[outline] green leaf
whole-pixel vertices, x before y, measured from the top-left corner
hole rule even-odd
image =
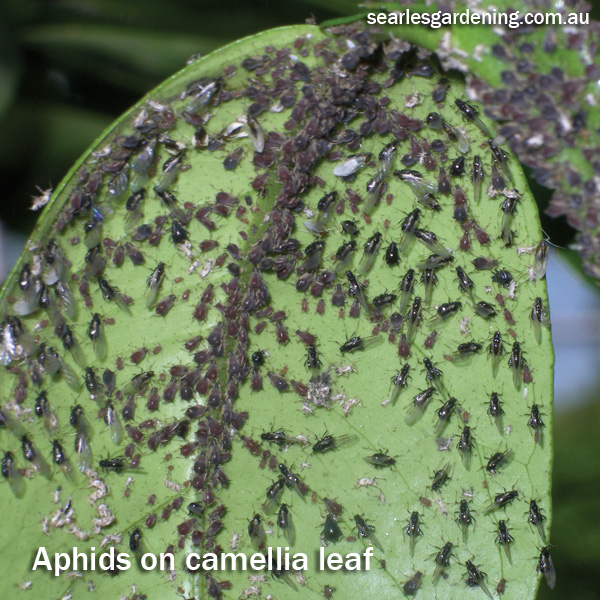
[[[78,596],[91,586],[100,596],[217,597],[223,580],[223,597],[322,595],[329,585],[335,597],[397,598],[408,580],[422,571],[420,598],[485,597],[483,588],[466,586],[468,560],[485,573],[482,582],[491,591],[504,579],[512,597],[534,598],[539,578],[534,558],[547,543],[527,520],[529,501],[536,498],[549,524],[552,445],[552,348],[549,329],[540,325],[538,342],[530,317],[536,297],[547,307],[545,280],[533,276],[534,250],[542,236],[535,204],[515,160],[502,167],[508,188],[490,191],[492,155],[478,126],[464,120],[453,101],[465,97],[462,82],[451,78],[445,104],[430,99],[439,77],[392,71],[399,52],[392,41],[380,51],[364,32],[348,27],[338,39],[309,26],[276,29],[242,40],[193,63],[152,92],[101,136],[55,191],[24,253],[2,291],[2,330],[3,448],[28,477],[23,483],[5,454],[0,492],[6,526],[0,571],[11,599],[21,597],[21,586],[43,591],[46,597]],[[290,547],[307,556],[308,570],[301,574],[233,571],[191,574],[183,568],[186,555],[220,549],[252,555],[258,547]],[[77,568],[81,576],[30,571],[39,545],[50,553],[113,547],[131,556],[132,568],[111,575]],[[318,570],[324,525],[336,519],[342,538],[325,546],[324,553],[363,553],[370,542],[357,532],[356,514],[375,530],[369,571]],[[439,168],[449,171],[460,153],[443,130],[427,127],[427,115],[439,110],[454,137],[459,128],[466,130],[465,173],[453,176],[450,196],[436,190]],[[175,554],[175,573],[144,572],[137,563],[142,552],[168,552]],[[20,446],[23,432],[48,463],[55,452],[50,482],[27,463]],[[333,260],[338,248],[350,239],[340,226],[352,218],[357,228],[355,256],[347,266]],[[266,147],[227,128],[249,113],[266,137]],[[454,262],[438,266],[431,298],[420,278],[424,262],[442,257]],[[472,259],[491,258],[514,279],[503,288],[491,270],[475,270]],[[409,269],[415,269],[415,283],[399,324],[400,280]],[[296,534],[291,544],[277,527],[279,503],[287,504]],[[301,482],[289,478],[271,511],[264,494],[288,468]],[[503,202],[515,194],[520,189],[514,220],[503,229],[513,242],[502,241]],[[78,430],[94,455],[80,474],[74,444]],[[469,177],[475,154],[481,156],[485,175],[479,200]],[[335,174],[357,153],[372,154],[347,181]],[[461,499],[468,502],[475,520],[464,537],[456,520]],[[509,556],[495,543],[500,518],[514,537]],[[435,556],[446,543],[453,551],[442,577],[434,578]],[[412,512],[419,513],[422,531],[412,552],[406,524]],[[415,240],[400,225],[417,207],[419,235],[430,246]],[[499,393],[504,411],[501,423],[487,415],[491,394]],[[407,385],[393,403],[391,379],[408,367]],[[488,350],[497,331],[504,342],[496,373]],[[102,320],[107,352],[89,333],[96,312]],[[164,273],[155,299],[148,300],[148,284],[160,262]],[[461,456],[457,444],[467,425],[474,436],[472,452]],[[431,387],[431,399],[421,415],[412,411],[415,396]],[[362,248],[378,232],[382,239],[371,266]],[[382,185],[377,204],[370,206],[366,185],[375,176]],[[402,247],[398,264],[388,266],[383,256],[393,241]],[[527,361],[516,370],[507,365],[514,341]],[[290,437],[288,445],[271,444],[260,435],[281,430]],[[539,406],[544,424],[535,435],[529,424],[533,405]],[[474,304],[485,300],[497,313],[488,320],[475,313]],[[447,424],[436,414],[451,397],[458,401]],[[121,440],[109,422],[113,406],[127,431]],[[70,424],[71,408],[79,403],[89,425]],[[392,140],[397,145],[395,165],[378,157]],[[318,208],[325,194],[337,193],[327,218]],[[250,537],[249,525],[257,514],[267,534]],[[455,268],[461,266],[474,285],[461,291]],[[506,507],[493,510],[495,496],[515,491]],[[508,461],[493,472],[492,454],[507,451]],[[422,175],[399,173],[411,156]],[[433,382],[426,377],[427,359],[442,372]],[[143,174],[141,155],[155,144],[154,155]],[[459,344],[476,344],[470,360],[461,355]],[[377,308],[378,295],[396,294],[390,305]],[[328,516],[327,497],[343,508]],[[119,188],[116,178],[127,175],[130,188]],[[135,192],[147,191],[134,211]],[[353,287],[348,268],[365,288]]]

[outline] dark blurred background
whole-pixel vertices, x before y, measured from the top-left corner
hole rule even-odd
[[[0,10],[0,282],[7,275],[39,216],[28,208],[37,190],[56,186],[77,158],[109,124],[161,81],[185,65],[186,60],[196,54],[205,54],[227,43],[266,29],[315,19],[317,23],[361,12],[354,0],[98,0],[2,0]],[[600,296],[597,284],[581,277],[576,254],[566,250],[574,235],[564,221],[543,218],[543,226],[553,242],[564,248],[553,252],[547,274],[556,356],[554,514],[552,554],[557,572],[557,587],[551,594],[543,585],[538,599],[600,600],[600,459],[600,395],[598,391],[600,379]],[[542,212],[548,200],[549,191],[531,183]]]

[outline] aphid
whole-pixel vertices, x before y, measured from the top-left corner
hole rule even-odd
[[[528,522],[535,526],[540,536],[542,543],[546,544],[546,538],[543,525],[543,521],[547,519],[542,513],[537,504],[536,500],[531,500],[529,507]]]
[[[283,393],[289,389],[289,384],[285,378],[277,374],[272,371],[268,371],[267,375],[271,383],[275,388],[278,392]]]
[[[459,129],[455,128],[448,123],[444,120],[442,124],[443,129],[449,139],[462,155],[468,153],[469,149],[469,140]]]
[[[322,532],[321,537],[324,542],[329,542],[334,543],[340,540],[343,536],[343,535],[337,523],[330,513],[328,514],[324,523]]]
[[[301,480],[282,463],[279,463],[278,467],[285,480],[285,482],[288,488],[293,489],[303,498],[306,492],[306,487]]]
[[[329,514],[333,515],[334,517],[338,517],[342,514],[343,510],[343,506],[334,500],[324,497],[323,501],[327,510]]]
[[[377,172],[374,177],[367,182],[366,189],[366,195],[363,207],[363,213],[366,215],[370,215],[381,195],[384,185],[384,180],[378,177]]]
[[[293,545],[295,540],[295,529],[293,523],[287,504],[282,503],[279,509],[277,519],[277,523],[284,535],[287,541],[291,545]]]
[[[372,265],[376,256],[376,255],[380,248],[382,239],[382,233],[377,232],[365,242],[363,256],[361,260],[360,269],[361,273],[364,274],[368,272]]]
[[[556,575],[553,563],[547,546],[543,546],[541,550],[537,566],[536,568],[538,572],[544,575],[549,589],[554,589],[556,582]]]
[[[118,457],[114,458],[101,459],[98,466],[106,471],[112,471],[118,474],[120,474],[129,466],[127,462],[122,458]]]
[[[78,433],[75,438],[74,445],[74,449],[77,456],[77,460],[80,472],[84,472],[92,466],[92,455],[90,445],[86,433]]]
[[[378,452],[370,456],[364,457],[363,460],[376,468],[392,467],[396,464],[396,460],[392,457],[382,452]]]
[[[333,175],[344,178],[352,175],[365,166],[372,157],[372,153],[359,153],[361,154],[351,155],[342,163],[336,166],[333,170]]]
[[[504,348],[500,331],[496,331],[493,336],[492,341],[488,348],[490,354],[492,358],[492,373],[493,377],[496,377],[501,358],[504,352]]]
[[[46,392],[43,389],[36,398],[34,408],[36,416],[43,419],[45,428],[49,431],[56,428],[58,425],[57,419],[48,400]]]
[[[547,327],[549,326],[549,322],[540,297],[537,297],[534,302],[531,314],[531,320],[534,332],[535,337],[538,344],[542,343],[541,342],[541,337],[542,333],[541,326],[543,325]]]
[[[340,346],[340,353],[346,353],[353,352],[359,350],[363,350],[371,346],[380,341],[381,337],[380,335],[374,335],[366,338],[362,338],[358,336],[353,336]]]
[[[165,190],[171,186],[175,179],[180,169],[182,161],[185,153],[181,152],[173,156],[169,157],[164,163],[162,167],[162,172],[159,177],[158,181],[154,187],[154,191],[158,194],[160,192]]]
[[[130,534],[129,539],[129,549],[138,560],[141,555],[142,543],[142,534],[139,528],[135,528]]]
[[[266,355],[264,351],[259,350],[252,353],[251,358],[251,360],[255,368],[259,368],[258,367],[263,365],[265,361],[265,357]]]
[[[496,539],[496,543],[500,544],[503,547],[509,563],[511,563],[510,548],[510,544],[514,541],[508,530],[505,520],[499,520],[498,525],[498,530]]]
[[[360,284],[352,272],[348,270],[346,272],[346,276],[348,280],[349,286],[349,294],[355,297],[364,309],[368,314],[370,312],[370,308],[365,296],[363,292],[364,286]]]
[[[248,136],[254,147],[257,153],[261,153],[264,151],[265,143],[265,138],[263,130],[253,117],[247,114],[246,119],[246,125],[248,132]]]
[[[22,293],[22,297],[17,300],[14,305],[15,312],[19,315],[23,316],[27,315],[36,310],[37,297],[35,284],[31,275],[30,265],[27,262],[23,267],[19,276],[18,281],[19,287]]]
[[[360,515],[355,515],[354,520],[359,534],[362,538],[366,538],[370,540],[373,545],[383,552],[384,552],[383,548],[374,533],[375,530],[374,527],[368,525]]]
[[[90,398],[95,401],[101,400],[103,396],[103,390],[101,385],[97,378],[94,370],[89,366],[85,371],[85,384],[86,388],[90,395]]]
[[[67,478],[72,479],[72,473],[69,460],[61,444],[58,440],[52,440],[52,454],[53,462],[58,466],[59,466]]]
[[[98,275],[97,279],[101,292],[105,300],[114,302],[120,309],[126,312],[130,312],[128,306],[123,299],[116,289],[111,286],[105,279]]]
[[[442,384],[442,372],[434,366],[429,358],[426,357],[422,360],[425,368],[427,382],[431,382],[442,396],[446,398],[446,392]]]
[[[123,438],[123,429],[118,414],[110,400],[107,400],[103,414],[104,422],[109,428],[111,433],[111,437],[114,443],[119,445]]]
[[[83,408],[78,404],[72,407],[70,413],[69,422],[71,426],[75,429],[78,434],[88,436],[91,430],[90,425],[86,417]]]
[[[417,422],[423,414],[435,391],[435,387],[431,387],[416,395],[413,400],[405,419],[406,424],[410,426]]]
[[[195,502],[190,502],[187,506],[188,514],[196,516],[201,517],[205,511],[205,508],[201,503],[193,501]]]
[[[485,319],[489,319],[495,317],[497,314],[493,306],[485,301],[480,301],[473,305],[473,308],[478,315]]]
[[[501,237],[506,247],[513,245],[514,233],[511,229],[516,211],[517,198],[511,197],[505,199],[501,205],[501,209],[504,214],[501,226]]]
[[[468,531],[468,527],[474,523],[474,519],[472,516],[468,503],[466,499],[461,499],[459,506],[458,514],[456,518],[456,521],[459,525],[461,529],[463,543],[466,543],[467,539]]]
[[[400,253],[406,253],[407,248],[414,239],[418,221],[420,217],[421,211],[417,208],[410,212],[401,223],[402,238],[398,247]]]
[[[35,465],[39,473],[47,479],[51,479],[52,475],[51,474],[49,465],[42,455],[39,454],[35,448],[32,442],[26,434],[23,434],[21,438],[22,450],[25,460]]]
[[[426,120],[428,127],[435,130],[441,130],[442,126],[442,119],[440,115],[436,112],[432,112],[427,115]]]
[[[438,177],[438,192],[441,194],[447,195],[451,193],[451,183],[449,178],[444,168],[440,166]]]
[[[473,444],[471,431],[470,427],[465,425],[461,434],[457,447],[461,455],[462,461],[465,468],[469,470],[472,454],[472,448]]]
[[[473,164],[471,174],[471,179],[473,186],[473,191],[476,204],[480,202],[481,194],[482,183],[484,176],[484,171],[482,165],[481,159],[479,155],[475,155],[473,159]]]
[[[512,489],[511,491],[500,493],[495,496],[494,501],[485,508],[483,512],[486,514],[497,510],[506,506],[511,503],[514,499],[518,497],[518,492]]]
[[[285,485],[285,480],[282,478],[280,478],[267,488],[266,495],[266,500],[262,507],[263,511],[268,514],[268,513],[272,512],[279,502],[280,497]]]
[[[436,471],[433,476],[431,485],[432,491],[437,491],[450,479],[449,474],[451,469],[450,463],[445,463],[442,468]]]
[[[496,452],[490,457],[486,466],[487,471],[492,474],[497,474],[498,469],[503,466],[507,463],[511,456],[511,450],[507,450],[503,452]]]
[[[513,382],[516,389],[519,389],[522,383],[523,375],[523,367],[526,362],[521,351],[519,342],[514,342],[510,357],[509,356],[508,364],[513,373]]]
[[[436,426],[434,430],[434,435],[438,436],[442,433],[455,409],[457,402],[456,398],[452,397],[443,404],[441,408],[437,410],[438,420]]]
[[[150,276],[147,281],[148,289],[146,296],[146,307],[149,308],[153,305],[156,300],[159,289],[161,284],[164,277],[165,265],[163,262],[159,262],[156,268],[152,272]]]
[[[407,332],[408,342],[411,343],[413,341],[422,319],[422,313],[421,298],[416,296],[409,312],[407,316],[407,323],[408,321]]]
[[[409,538],[409,548],[411,555],[413,555],[416,542],[417,542],[418,536],[422,535],[422,532],[420,528],[420,516],[417,511],[413,511],[410,516],[408,522],[405,532]]]
[[[265,532],[264,528],[262,524],[260,515],[256,514],[251,520],[248,527],[248,533],[251,541],[254,547],[259,550],[263,547],[265,539]]]
[[[388,293],[384,293],[373,298],[373,306],[378,309],[382,308],[388,305],[392,304],[396,301],[397,297],[395,294]]]
[[[169,210],[171,216],[179,220],[183,220],[185,216],[181,209],[177,206],[177,199],[174,194],[166,190],[160,191],[155,189],[156,193],[160,199],[162,204]]]
[[[452,253],[443,246],[438,240],[436,235],[431,232],[421,229],[415,229],[415,237],[420,241],[431,251],[435,254],[445,259],[452,259],[453,257]]]
[[[414,269],[409,269],[403,278],[400,285],[401,294],[401,298],[399,307],[398,312],[402,314],[409,302],[413,290],[414,284]]]
[[[322,453],[352,444],[358,439],[356,435],[345,434],[335,437],[331,435],[326,435],[315,443],[312,447],[312,453]]]
[[[441,210],[441,207],[435,197],[433,192],[437,191],[437,183],[423,178],[422,174],[418,171],[407,169],[393,171],[394,175],[404,182],[410,187],[418,202],[424,205],[425,207],[435,211]],[[414,211],[406,218],[409,219]],[[404,253],[404,247],[400,250]]]
[[[488,409],[488,414],[493,418],[495,422],[499,432],[502,433],[502,415],[504,412],[501,406],[501,402],[497,393],[492,391],[490,398]]]
[[[356,246],[355,240],[350,240],[340,246],[337,250],[335,255],[336,263],[334,271],[338,273],[346,269],[350,265]]]
[[[357,236],[360,232],[357,226],[355,221],[349,220],[341,221],[341,225],[343,232],[351,236]]]
[[[500,192],[506,187],[506,183],[504,178],[501,173],[496,164],[493,164],[491,168],[491,175],[490,175],[492,186],[494,189]]]
[[[146,195],[146,190],[142,188],[131,195],[126,202],[125,209],[126,207],[126,213],[124,222],[126,230],[129,231],[133,230],[143,215],[141,207]]]
[[[9,451],[5,452],[1,462],[0,469],[3,478],[7,480],[14,495],[18,498],[22,498],[25,492],[25,486],[23,477],[16,466],[13,453]]]
[[[464,173],[465,167],[465,161],[464,156],[460,156],[453,161],[450,167],[449,172],[450,176],[455,177],[459,177]]]
[[[421,282],[424,284],[425,290],[425,302],[428,306],[430,304],[433,290],[434,287],[437,283],[437,277],[434,270],[430,268],[428,268],[423,271],[421,278]]]
[[[462,100],[457,98],[455,99],[455,103],[458,108],[466,119],[474,123],[483,132],[485,136],[489,138],[493,137],[488,127],[484,124],[479,115],[479,111],[472,105]]]
[[[514,182],[511,171],[508,165],[508,156],[505,151],[495,144],[493,140],[489,138],[488,143],[490,148],[495,165],[498,165],[504,174],[510,181],[514,186]]]
[[[420,588],[423,575],[420,571],[417,571],[411,578],[404,583],[403,588],[403,592],[405,596],[411,596],[415,595]]]
[[[89,338],[92,342],[93,349],[98,359],[103,360],[106,355],[106,339],[102,322],[100,315],[98,313],[94,313],[87,332]]]
[[[387,403],[394,405],[401,392],[407,387],[410,368],[409,363],[405,363],[400,371],[392,378],[393,390],[391,395]]]
[[[433,580],[434,586],[445,569],[449,567],[450,563],[450,559],[452,554],[453,545],[451,542],[447,542],[439,551],[434,558],[436,565],[433,576]]]
[[[128,395],[136,393],[146,386],[154,376],[154,371],[147,371],[134,376],[130,381],[123,389],[122,391],[124,395]]]
[[[467,568],[467,584],[471,587],[479,586],[486,594],[489,598],[493,600],[493,596],[487,587],[485,583],[485,574],[481,571],[468,559],[465,564]]]
[[[307,349],[308,351],[306,363],[306,366],[311,370],[313,377],[317,377],[322,363],[318,357],[318,353],[314,344],[310,344]]]
[[[455,301],[451,302],[445,303],[439,305],[436,310],[436,315],[430,320],[434,324],[440,321],[447,321],[450,317],[458,312],[462,307],[462,303],[459,301]]]
[[[535,443],[542,445],[542,428],[544,427],[544,423],[540,415],[539,407],[537,404],[533,404],[531,410],[528,422],[529,427],[532,428],[535,434],[534,437]]]
[[[318,240],[306,246],[305,250],[305,254],[306,258],[300,267],[305,271],[311,272],[317,269],[320,265],[323,250],[325,245],[323,241]]]
[[[387,265],[391,267],[399,264],[400,259],[400,255],[399,251],[398,246],[396,242],[392,241],[386,250],[384,256],[385,261]]]
[[[471,301],[473,301],[473,289],[474,285],[472,280],[468,276],[464,270],[459,266],[456,269],[457,277],[459,285],[459,289],[468,295]]]
[[[497,267],[499,263],[496,259],[493,259],[485,257],[478,257],[471,261],[474,266],[476,270],[491,270]]]
[[[534,257],[534,266],[533,264],[534,273],[537,279],[541,279],[545,276],[548,262],[548,247],[544,239],[538,245],[535,250]]]
[[[260,436],[262,440],[272,443],[274,443],[280,446],[287,445],[300,444],[304,443],[299,438],[288,436],[283,430],[278,430],[278,431],[262,433]]]
[[[187,230],[176,220],[172,220],[171,229],[171,238],[174,244],[182,244],[189,239],[189,234]]]

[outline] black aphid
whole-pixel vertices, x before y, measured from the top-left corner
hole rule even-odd
[[[334,543],[340,540],[343,535],[337,523],[329,513],[326,518],[323,528],[322,533],[322,539],[326,542],[330,542]]]
[[[469,505],[466,499],[461,499],[457,516],[456,521],[459,525],[461,529],[463,542],[466,543],[467,539],[468,531],[468,527],[474,523],[474,519],[472,515],[470,510]]]

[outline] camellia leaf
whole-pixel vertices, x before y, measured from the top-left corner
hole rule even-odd
[[[400,41],[381,43],[355,26],[324,33],[314,26],[272,30],[227,47],[193,63],[147,96],[98,140],[57,189],[2,294],[2,501],[4,520],[1,572],[8,598],[20,598],[29,589],[48,598],[83,597],[92,589],[99,598],[334,597],[396,598],[402,593],[427,598],[481,598],[508,590],[512,598],[534,598],[541,571],[553,586],[549,541],[553,361],[539,220],[523,175],[515,160],[489,140],[491,124],[465,102],[463,83],[437,72]],[[272,553],[278,546],[299,562],[256,571],[240,569],[244,557]],[[213,571],[189,558],[239,553],[235,569]],[[149,555],[173,556],[173,570],[143,570]],[[109,551],[129,559],[130,569],[107,565]],[[342,556],[320,569],[320,554]],[[73,563],[73,546],[88,557]]]

